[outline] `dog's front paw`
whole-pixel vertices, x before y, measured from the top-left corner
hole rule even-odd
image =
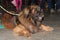
[[[41,29],[45,31],[53,31],[54,29],[52,27],[44,25],[41,25],[40,29]]]

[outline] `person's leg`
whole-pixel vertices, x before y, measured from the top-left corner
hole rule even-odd
[[[18,3],[20,1],[16,0],[14,0],[16,1],[16,9],[17,11],[19,6]]]
[[[38,5],[38,0],[32,0],[32,3],[30,4],[34,4]]]
[[[44,9],[45,1],[47,0],[42,0],[40,5],[41,9]]]
[[[52,0],[53,9],[55,9],[55,5],[56,1],[54,0]]]
[[[48,4],[48,8],[51,9],[53,7],[52,4],[52,0],[47,0]]]
[[[39,0],[40,5],[42,2],[42,0]]]
[[[22,7],[22,0],[19,0],[19,8],[21,11]]]
[[[59,9],[60,9],[60,0],[57,0],[56,3],[56,8]]]
[[[41,9],[41,13],[44,13],[44,9],[45,1],[47,0],[42,0],[40,5]]]
[[[31,1],[33,0],[28,0],[28,6],[31,5]]]
[[[53,0],[47,0],[48,4],[48,8],[50,15],[55,12],[53,8],[52,1]]]
[[[60,0],[56,0],[56,6],[57,12],[60,16]]]
[[[35,2],[35,0],[32,0],[32,4],[36,3]]]

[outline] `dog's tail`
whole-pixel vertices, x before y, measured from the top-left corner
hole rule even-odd
[[[7,10],[0,5],[0,8],[4,10],[6,12],[12,15],[15,15],[20,16],[22,14],[18,13],[20,14],[16,14],[12,12],[7,11]]]

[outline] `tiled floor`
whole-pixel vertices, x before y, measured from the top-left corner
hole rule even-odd
[[[49,32],[43,31],[37,32],[39,33],[32,34],[31,38],[27,38],[23,36],[16,36],[14,35],[12,30],[4,29],[0,30],[0,40],[60,40],[60,16],[56,15],[50,17],[46,19],[44,20],[46,21],[43,21],[44,24],[50,26],[54,28],[54,31]],[[56,16],[56,17],[55,18],[55,16]]]

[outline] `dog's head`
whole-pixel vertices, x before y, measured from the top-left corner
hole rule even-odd
[[[32,20],[34,20],[32,21],[34,25],[34,22],[36,21],[36,22],[39,22],[42,21],[43,18],[44,17],[44,14],[41,12],[41,9],[40,6],[37,5],[30,5],[30,6],[28,6],[27,8],[24,9],[24,13],[27,18],[30,19],[32,18]],[[33,21],[35,21],[33,22]]]
[[[39,22],[42,21],[42,20],[44,16],[44,15],[41,11],[41,10],[40,6],[36,5],[32,5],[28,6],[27,8],[25,8],[24,12],[27,17],[28,18],[32,18],[33,20],[34,22],[34,20]]]
[[[28,6],[28,7],[24,9],[24,13],[29,19],[29,15],[31,17],[32,16],[34,20],[38,20],[41,21],[44,16],[44,15],[41,11],[41,10],[40,6],[36,5],[32,5]]]
[[[41,11],[41,10],[40,6],[34,5],[32,6],[31,7],[32,12],[31,10],[31,12],[33,16],[33,19],[37,21],[42,21],[42,19],[44,16],[44,15]]]

